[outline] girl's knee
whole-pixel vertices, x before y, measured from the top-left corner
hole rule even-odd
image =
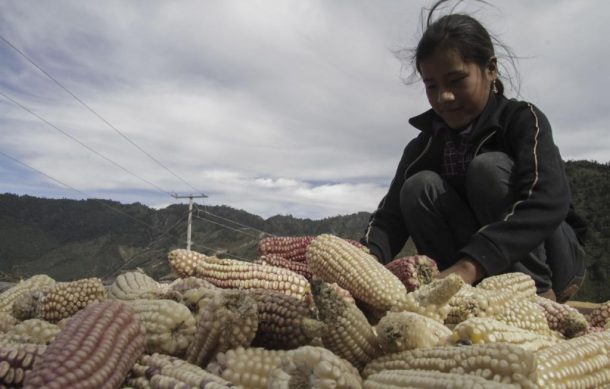
[[[420,199],[425,196],[429,196],[431,192],[439,191],[437,190],[443,186],[443,179],[436,172],[426,170],[416,173],[407,179],[406,179],[401,188],[400,198],[401,208],[405,209],[418,204]]]
[[[468,196],[470,200],[476,202],[480,201],[487,202],[498,200],[504,200],[510,191],[511,180],[514,164],[511,158],[506,154],[502,152],[489,152],[477,156],[470,162],[466,174],[466,184]]]

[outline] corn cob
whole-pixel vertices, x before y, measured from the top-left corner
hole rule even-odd
[[[191,275],[200,277],[221,288],[250,289],[265,289],[278,291],[302,299],[310,299],[309,283],[304,277],[286,269],[278,267],[251,263],[228,259],[219,259],[215,257],[206,257],[200,254],[198,261],[192,262],[193,252],[188,252],[184,250],[174,250],[169,254],[171,266],[176,269],[184,268],[183,263],[187,263],[188,267],[195,266]],[[184,253],[191,253],[187,257]]]
[[[74,315],[36,363],[30,374],[26,378],[24,387],[33,389],[42,387],[55,388],[118,388],[137,359],[143,352],[146,340],[144,328],[129,307],[119,302],[109,300],[104,302],[91,304]]]
[[[408,293],[406,297],[400,304],[393,307],[392,311],[405,311],[414,312],[433,319],[441,323],[445,320],[450,311],[449,303],[452,297],[461,289],[464,284],[463,279],[455,274],[451,274],[444,278],[435,280],[428,284],[422,286],[413,292]]]
[[[357,389],[362,387],[362,380],[357,370],[347,361],[341,358],[324,348],[312,346],[303,346],[286,354],[277,367],[272,370],[269,376],[268,387],[276,389],[307,388],[318,388]]]
[[[206,299],[212,298],[223,292],[223,289],[217,288],[212,289],[205,287],[201,288],[191,289],[186,291],[182,297],[181,302],[184,305],[197,317],[199,312],[206,306]]]
[[[255,263],[269,265],[284,268],[292,271],[303,276],[304,277],[309,280],[312,278],[312,273],[308,268],[306,262],[289,260],[277,254],[269,254],[260,256],[258,260],[255,261]]]
[[[538,351],[535,355],[538,362],[537,383],[541,388],[602,388],[610,386],[610,332],[606,331],[581,336],[558,343],[551,347]]]
[[[12,314],[16,319],[21,320],[26,320],[31,319],[36,317],[37,302],[41,295],[54,286],[46,287],[37,290],[29,290],[22,293],[19,297],[14,300],[12,307]]]
[[[363,371],[363,376],[366,377],[384,370],[427,370],[451,373],[475,375],[498,382],[521,385],[526,388],[533,388],[536,377],[536,361],[533,353],[518,346],[504,343],[485,344],[459,347],[451,346],[418,349],[385,355],[370,362]]]
[[[366,318],[356,305],[347,302],[341,298],[333,288],[319,280],[315,280],[312,285],[314,300],[319,311],[319,318],[326,326],[325,330],[322,335],[322,341],[325,347],[348,361],[357,368],[361,368],[372,359],[380,355],[380,346],[376,334]]]
[[[234,388],[234,385],[218,376],[211,373],[197,366],[180,359],[162,354],[155,353],[151,355],[142,355],[133,366],[130,372],[130,376],[127,380],[127,384],[137,388],[149,389],[152,388],[189,388],[212,389]]]
[[[174,292],[181,296],[190,289],[204,288],[214,289],[218,288],[211,283],[201,278],[197,277],[187,277],[185,278],[179,278],[171,282],[168,287],[168,293]]]
[[[222,352],[232,348],[249,345],[256,334],[258,320],[256,300],[245,291],[237,290],[228,290],[226,291],[216,291],[215,295],[201,300],[201,307],[197,319],[196,332],[193,341],[187,349],[187,361],[200,366],[205,366],[218,352]]]
[[[420,388],[424,389],[428,388],[449,389],[476,388],[481,389],[518,389],[517,385],[506,384],[488,380],[478,376],[449,373],[435,371],[413,370],[387,370],[371,375],[363,383],[363,389],[397,389],[406,388],[415,389]]]
[[[535,282],[528,274],[517,272],[513,272],[487,277],[477,284],[476,288],[494,291],[510,291],[512,295],[513,299],[521,300],[522,299],[533,301],[536,296],[536,289]]]
[[[7,312],[0,312],[0,334],[6,332],[15,326],[19,321],[19,320],[14,317],[14,316]]]
[[[494,291],[476,288],[466,284],[449,300],[449,312],[445,320],[445,324],[457,324],[471,317],[492,317],[504,311],[506,306],[512,301],[512,294],[508,291]]]
[[[500,312],[493,315],[496,320],[503,322],[522,329],[540,334],[544,336],[561,336],[560,334],[551,330],[545,316],[536,303],[529,300],[521,299],[523,300],[512,300],[507,303]]]
[[[205,260],[208,257],[196,251],[181,249],[174,249],[168,254],[168,258],[171,269],[180,277],[183,278],[195,276],[197,271],[197,267],[200,262]]]
[[[59,327],[51,323],[38,319],[29,319],[17,324],[5,334],[16,343],[23,343],[47,345],[52,342],[60,331]]]
[[[40,290],[48,286],[52,286],[56,283],[53,279],[45,275],[35,275],[22,281],[0,294],[0,312],[5,312],[12,313],[12,306],[15,300],[25,293]]]
[[[252,346],[270,349],[290,349],[309,344],[316,338],[319,338],[324,328],[324,324],[315,319],[316,313],[307,303],[281,293],[264,290],[253,290],[249,293],[256,300],[258,312],[258,328],[255,337],[252,342]]]
[[[177,302],[170,300],[157,300],[141,299],[126,302],[134,312],[146,330],[146,346],[145,351],[148,353],[160,353],[177,356],[183,356],[194,337],[196,323],[195,319],[187,307]]]
[[[47,347],[43,345],[22,344],[24,345],[18,345],[6,347],[0,347],[0,388],[18,388],[22,387],[25,376],[32,368],[36,360],[40,358]]]
[[[474,317],[466,320],[455,326],[449,339],[452,344],[463,345],[494,343],[508,343],[516,345],[530,351],[536,351],[553,345],[560,341],[557,337],[540,335],[499,321],[492,318],[488,318]]]
[[[118,276],[111,285],[108,291],[109,298],[124,300],[149,299],[161,298],[166,291],[167,288],[165,288],[159,283],[147,275],[139,271],[131,271]]]
[[[439,271],[435,262],[430,258],[424,255],[416,255],[407,257],[397,258],[384,266],[393,273],[405,286],[408,292],[412,292],[422,285],[428,284],[439,275]]]
[[[269,350],[262,348],[247,348],[239,347],[225,352],[218,353],[214,361],[209,364],[206,369],[214,374],[218,375],[238,386],[250,389],[267,389],[269,374],[287,354],[293,352],[292,350]]]
[[[375,257],[362,251],[344,240],[332,235],[324,234],[315,238],[310,244],[307,250],[307,264],[316,277],[330,283],[335,282],[341,287],[349,291],[355,298],[381,310],[388,310],[406,299],[406,289],[399,279],[377,261]]]
[[[452,333],[450,329],[437,321],[416,313],[408,312],[388,312],[386,316],[381,319],[375,328],[380,345],[384,353],[392,353],[419,348],[428,348],[446,344],[447,340]]]
[[[589,325],[584,315],[583,315],[577,310],[567,305],[558,303],[549,299],[537,295],[535,301],[545,315],[550,329],[558,332],[567,338],[571,338],[587,332]]]
[[[587,318],[591,327],[604,327],[609,322],[610,318],[610,300],[600,304],[593,309],[589,314]]]
[[[101,301],[106,298],[106,291],[100,279],[98,278],[89,278],[70,282],[63,283],[58,283],[52,287],[41,292],[37,297],[36,302],[35,317],[54,323],[60,320],[71,316],[91,303]]]
[[[313,236],[274,236],[262,239],[259,243],[257,248],[260,255],[266,255],[275,254],[287,259],[287,260],[299,262],[305,262],[306,257],[305,254],[308,246],[314,238]]]

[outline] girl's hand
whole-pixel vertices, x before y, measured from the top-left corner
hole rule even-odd
[[[480,264],[474,260],[470,258],[462,258],[453,265],[440,273],[439,278],[443,278],[449,275],[454,273],[460,276],[464,281],[464,282],[472,285],[486,276],[484,270]]]

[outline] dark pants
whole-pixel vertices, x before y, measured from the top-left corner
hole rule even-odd
[[[405,223],[419,253],[427,255],[436,260],[441,270],[449,267],[459,259],[459,250],[469,242],[471,236],[482,226],[501,219],[505,210],[513,204],[515,199],[513,173],[514,162],[505,154],[500,152],[492,152],[479,155],[470,163],[466,175],[466,200],[461,196],[442,178],[436,173],[431,171],[421,171],[408,178],[403,185],[401,192],[401,208]],[[568,298],[578,289],[584,278],[584,253],[571,227],[564,221],[542,244],[519,261],[513,264],[506,272],[522,272],[530,275],[535,281],[539,293],[546,291],[552,287],[560,301]]]

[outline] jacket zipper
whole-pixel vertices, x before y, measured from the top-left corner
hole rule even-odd
[[[404,178],[406,179],[407,175],[408,172],[411,167],[421,159],[423,155],[427,152],[432,142],[432,136],[430,136],[425,148],[424,149],[413,162],[410,163],[405,170],[403,177]]]
[[[481,148],[486,141],[496,133],[496,130],[495,130],[491,133],[480,142],[475,151],[474,156],[477,156]]]

